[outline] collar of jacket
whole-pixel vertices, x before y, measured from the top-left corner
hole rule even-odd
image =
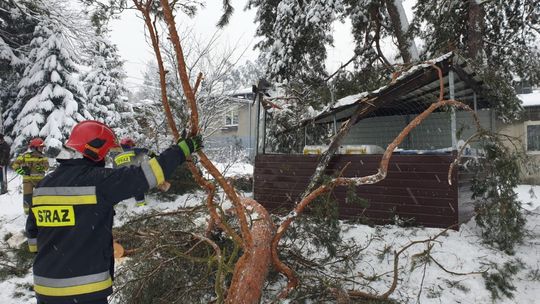
[[[100,161],[96,162],[85,157],[81,158],[75,159],[57,159],[61,166],[88,166],[101,167],[105,167],[105,160]]]

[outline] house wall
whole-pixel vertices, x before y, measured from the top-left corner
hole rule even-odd
[[[498,132],[512,137],[518,140],[521,148],[525,149],[526,134],[525,130],[527,122],[540,122],[540,111],[540,107],[537,109],[526,109],[526,114],[524,115],[524,119],[508,124],[501,121],[496,121]],[[528,152],[527,155],[529,159],[529,163],[526,168],[522,168],[522,175],[521,177],[524,183],[529,184],[540,184],[540,154]],[[512,149],[516,148],[507,140],[507,145]]]
[[[255,147],[255,134],[256,108],[249,103],[235,103],[230,106],[237,107],[239,115],[238,120],[238,125],[231,127],[225,127],[225,114],[217,116],[212,123],[210,128],[215,130],[206,140],[205,145],[209,150],[231,149],[233,154],[239,148],[246,150],[248,154],[252,155]]]
[[[365,119],[355,125],[344,139],[343,144],[351,145],[354,144],[367,144],[378,145],[385,149],[389,143],[395,139],[399,133],[416,115],[399,115],[395,116],[374,117]],[[451,131],[451,123],[450,112],[437,112],[430,115],[408,135],[399,147],[403,149],[426,150],[447,148],[452,146]],[[476,130],[472,116],[469,112],[458,111],[456,114],[456,120],[458,139],[467,140]],[[477,113],[481,124],[484,128],[491,129],[492,123],[491,114],[491,110],[479,110]]]

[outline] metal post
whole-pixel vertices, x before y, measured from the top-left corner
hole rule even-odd
[[[457,126],[456,115],[456,111],[454,107],[452,107],[451,110],[451,132],[452,150],[457,150]],[[454,73],[451,69],[448,74],[449,80],[449,98],[452,100],[456,99],[455,98],[455,90]]]
[[[337,123],[336,116],[334,113],[333,117],[333,121],[334,133],[335,136],[337,133]]]
[[[494,132],[495,132],[496,128],[496,114],[494,110],[492,109],[490,109],[491,123],[491,131]]]
[[[477,96],[476,92],[473,92],[473,100],[474,112],[477,113]]]
[[[266,111],[263,106],[262,108],[261,106],[262,116],[262,154],[265,154],[266,150]],[[263,97],[263,93],[259,93],[259,98],[261,101]]]
[[[249,143],[248,144],[249,158],[253,157],[252,152],[253,154],[252,147],[252,111],[251,102],[248,102],[249,122],[249,135],[248,139]]]
[[[307,124],[304,128],[304,148],[307,144]]]
[[[256,136],[255,155],[256,157],[259,153],[259,138],[260,118],[260,95],[261,94],[257,93],[256,100],[256,113],[257,111],[256,118],[256,132],[255,136]]]

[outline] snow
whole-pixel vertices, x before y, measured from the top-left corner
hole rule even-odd
[[[536,106],[540,105],[540,90],[533,90],[533,92],[532,93],[524,94],[518,94],[517,96],[522,102],[522,106],[526,107],[531,106]]]
[[[391,297],[401,303],[417,303],[417,298],[420,292],[419,303],[505,304],[524,303],[538,303],[540,292],[537,279],[532,279],[531,274],[540,268],[540,234],[538,230],[540,223],[540,186],[520,185],[516,190],[518,197],[523,203],[523,207],[534,212],[527,213],[529,234],[522,245],[517,246],[515,256],[509,256],[483,244],[479,236],[479,230],[473,220],[462,225],[459,231],[448,231],[439,237],[433,244],[432,257],[447,269],[456,272],[474,272],[486,270],[491,262],[502,263],[519,258],[526,267],[519,271],[512,282],[516,288],[513,299],[506,298],[492,301],[481,274],[473,274],[462,276],[448,274],[433,263],[426,266],[424,278],[424,267],[413,267],[412,260],[413,256],[424,251],[426,246],[422,244],[415,245],[405,252],[400,261],[400,279],[396,290]],[[423,240],[441,233],[442,229],[413,227],[405,228],[391,225],[371,227],[364,225],[353,225],[342,223],[343,238],[361,244],[367,244],[368,240],[372,239],[370,246],[364,251],[352,274],[367,276],[389,272],[389,273],[370,283],[370,287],[383,292],[389,288],[391,281],[391,272],[393,265],[393,251],[398,250],[412,241]],[[16,246],[24,242],[23,232],[25,220],[22,209],[21,179],[9,170],[8,179],[14,178],[9,185],[7,194],[0,196],[0,239],[4,239],[7,233],[14,234],[7,242],[12,246]],[[189,207],[200,204],[206,194],[201,192],[179,196],[172,201],[161,201],[152,196],[147,196],[147,206],[137,208],[133,199],[120,203],[116,208],[115,226],[121,225],[132,214],[139,214],[151,210],[170,211],[180,207]],[[0,303],[25,304],[34,302],[32,293],[27,286],[32,283],[32,277],[30,273],[21,278],[12,277],[0,283]],[[250,164],[238,163],[230,165],[216,164],[219,170],[226,170],[228,176],[235,175],[252,174],[253,168]],[[204,224],[204,219],[194,219],[198,223]],[[384,254],[386,246],[391,246],[391,250]],[[292,211],[289,216],[297,216]],[[358,285],[353,288],[361,289]],[[358,276],[354,280],[361,280]]]
[[[342,98],[337,101],[336,102],[332,107],[332,109],[338,108],[344,106],[352,104],[367,96],[368,94],[368,92],[361,92],[361,93],[350,95]]]
[[[531,211],[538,209],[540,206],[540,186],[534,185],[519,185],[515,190],[518,196],[518,200],[520,200],[524,209]]]
[[[220,172],[226,177],[239,177],[243,176],[252,175],[253,173],[253,165],[246,163],[231,163],[233,164],[220,163],[214,162],[214,164],[219,171]],[[208,173],[207,172],[206,177],[206,178],[210,178]]]
[[[330,111],[356,103],[367,98],[374,97],[382,91],[391,86],[389,85],[385,85],[373,91],[367,91],[347,96],[340,99],[333,104],[326,107],[309,118],[304,120],[311,120]],[[434,64],[441,62],[450,58],[453,56],[453,52],[450,52],[433,59],[432,59],[420,64],[415,65],[400,74],[393,82],[401,80],[419,70],[427,68]]]

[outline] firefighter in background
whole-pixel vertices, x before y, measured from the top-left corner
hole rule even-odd
[[[25,214],[28,214],[32,201],[32,196],[33,190],[37,183],[42,180],[49,167],[48,158],[43,155],[44,141],[40,138],[34,138],[30,140],[27,151],[19,155],[13,163],[12,166],[16,173],[23,176],[23,206]]]
[[[34,240],[37,245],[37,253],[33,264],[34,286],[38,304],[104,304],[108,303],[107,297],[111,295],[114,266],[112,229],[115,204],[163,183],[185,159],[203,146],[201,136],[183,138],[156,157],[142,162],[140,166],[127,166],[116,168],[105,168],[105,157],[110,149],[117,146],[114,132],[106,125],[97,121],[82,121],[75,126],[57,159],[59,166],[42,180],[34,190],[32,207],[26,223],[26,231],[29,241]]]
[[[8,187],[7,168],[10,162],[10,147],[6,141],[4,139],[4,135],[0,133],[0,168],[1,172],[0,173],[1,185],[0,194],[4,194],[8,192],[7,187]]]
[[[133,166],[140,166],[143,161],[147,161],[150,157],[154,157],[155,153],[152,152],[147,149],[143,148],[137,148],[135,142],[130,138],[123,138],[120,144],[123,152],[115,156],[113,163],[113,167]],[[140,207],[146,205],[145,195],[143,191],[142,193],[136,195],[135,198],[136,202],[136,206]]]

